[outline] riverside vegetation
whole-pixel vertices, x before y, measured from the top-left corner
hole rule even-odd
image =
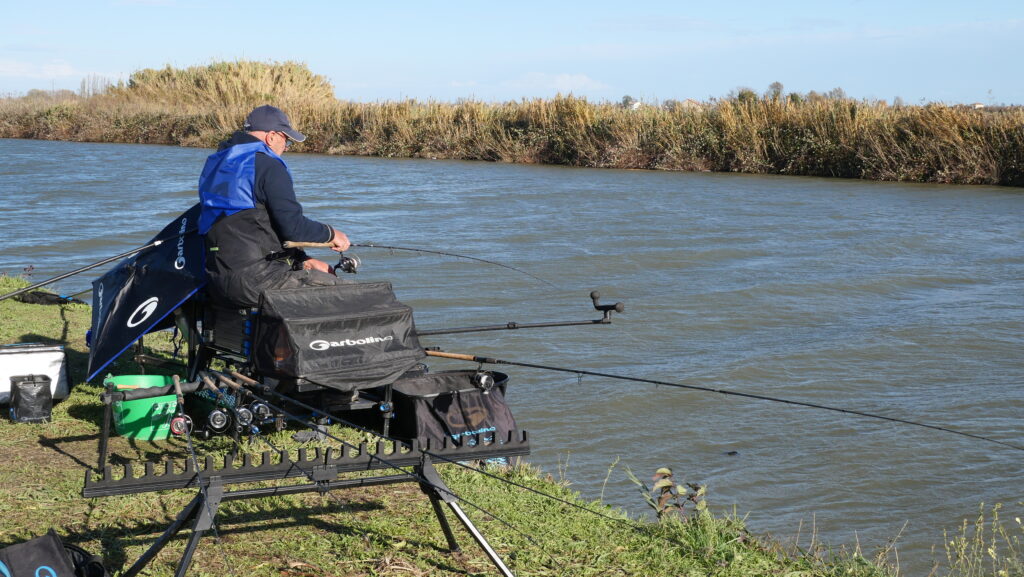
[[[316,153],[459,159],[597,167],[810,175],[898,181],[1024,186],[1024,110],[1020,106],[986,109],[938,104],[890,106],[883,102],[848,99],[839,89],[823,95],[784,94],[778,84],[762,96],[744,88],[729,96],[704,103],[671,101],[658,105],[626,106],[622,103],[595,103],[572,95],[498,103],[463,100],[456,103],[412,100],[365,103],[338,100],[330,83],[301,64],[236,61],[186,68],[143,69],[132,74],[128,81],[110,86],[100,79],[86,79],[80,92],[35,90],[24,96],[0,99],[0,137],[159,144],[210,147],[241,126],[245,114],[256,105],[270,103],[284,108],[309,139],[296,150]]]
[[[491,477],[452,465],[439,465],[439,472],[458,495],[489,513],[465,506],[477,525],[519,576],[601,575],[895,577],[900,575],[896,542],[866,556],[859,549],[833,549],[815,540],[786,542],[751,534],[736,513],[714,513],[705,487],[677,484],[670,469],[658,469],[651,488],[628,472],[659,520],[637,519],[599,502],[583,500],[567,481],[555,479],[527,465],[489,470]],[[53,528],[68,541],[103,556],[111,569],[122,572],[149,546],[194,495],[194,491],[171,491],[95,499],[80,498],[84,470],[94,465],[102,418],[101,385],[82,381],[88,356],[83,336],[91,321],[91,307],[83,304],[37,305],[8,300],[0,302],[0,343],[35,342],[65,345],[72,395],[55,406],[52,423],[16,424],[0,419],[0,446],[5,462],[0,469],[0,547],[23,541]],[[489,561],[460,530],[465,551],[452,555],[443,550],[444,538],[427,499],[411,483],[392,487],[352,489],[322,497],[308,494],[225,502],[218,513],[216,529],[197,551],[192,570],[194,575],[301,577],[328,575],[373,576],[493,575]],[[1000,519],[998,505],[944,537],[947,575],[951,577],[1019,577],[1024,575],[1024,528],[1019,517],[1008,523]],[[112,438],[110,461],[187,459],[186,443],[176,438],[151,443]],[[180,535],[151,563],[151,575],[171,575],[186,539]],[[146,339],[153,353],[172,359],[173,341],[165,331]],[[223,455],[232,449],[229,438],[222,437],[200,444],[200,454]],[[30,284],[25,278],[0,275],[0,295]],[[140,368],[124,357],[107,369],[115,375],[136,374]],[[295,449],[297,445],[286,431],[267,436],[273,447]],[[331,432],[354,443],[371,439],[365,434],[335,426]],[[240,451],[258,453],[270,448],[262,442],[241,445]],[[504,478],[524,487],[504,484]]]

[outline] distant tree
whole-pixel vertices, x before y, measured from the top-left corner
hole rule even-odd
[[[904,101],[900,96],[896,96],[893,100],[893,107],[897,107],[897,108],[906,106],[905,105]]]
[[[74,92],[66,89],[53,90],[31,89],[25,94],[25,99],[38,100],[66,100],[73,99],[76,95]]]
[[[844,90],[840,87],[836,87],[831,90],[825,94],[825,97],[831,100],[844,100],[848,98]]]
[[[107,78],[96,75],[88,75],[81,80],[79,95],[86,98],[97,95],[104,94],[112,85],[111,81]]]
[[[804,101],[804,97],[799,93],[793,92],[788,95],[787,97],[790,104],[799,104]]]
[[[670,99],[662,102],[662,108],[668,111],[673,112],[681,108],[681,104],[678,100]]]
[[[739,87],[729,93],[728,98],[743,103],[749,103],[757,101],[758,97],[757,93],[752,89],[748,87]]]
[[[810,102],[817,102],[822,100],[826,97],[811,89],[806,96],[806,100]]]
[[[636,102],[636,99],[629,95],[624,95],[621,100],[621,107],[628,109],[632,108]]]
[[[784,91],[784,85],[780,82],[776,81],[769,85],[768,89],[765,93],[765,98],[778,101],[781,98]]]

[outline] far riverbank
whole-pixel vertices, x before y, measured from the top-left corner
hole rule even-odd
[[[1020,106],[991,109],[944,105],[892,106],[880,101],[858,101],[835,95],[767,94],[760,96],[749,90],[708,102],[674,101],[634,107],[567,96],[498,103],[463,100],[454,103],[413,100],[367,103],[338,100],[330,83],[301,64],[239,61],[185,69],[139,70],[124,84],[82,89],[81,93],[34,91],[24,97],[0,99],[0,138],[160,144],[210,148],[242,125],[243,116],[256,105],[270,103],[284,108],[309,139],[295,150],[327,154],[472,160],[585,167],[798,175],[909,182],[1024,186],[1024,110]]]

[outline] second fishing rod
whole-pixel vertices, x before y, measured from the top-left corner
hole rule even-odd
[[[924,428],[957,435],[1001,446],[1024,452],[1023,446],[981,435],[932,424],[857,410],[783,398],[718,388],[701,386],[594,371],[499,359],[469,354],[451,353],[438,350],[426,350],[428,356],[473,362],[479,365],[490,364],[517,366],[559,372],[571,373],[580,376],[593,376],[653,385],[671,387],[784,404],[839,413]]]

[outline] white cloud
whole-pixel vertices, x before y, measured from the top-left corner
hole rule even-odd
[[[176,3],[172,0],[122,0],[117,4],[124,6],[176,6]]]
[[[591,78],[584,74],[574,74],[562,73],[558,74],[536,73],[529,73],[507,82],[503,83],[503,86],[527,93],[548,93],[553,91],[561,93],[574,93],[578,94],[593,91],[599,91],[608,88],[608,86]]]
[[[58,79],[78,76],[82,76],[70,64],[62,60],[54,60],[43,63],[36,63],[0,58],[0,77],[14,77],[36,79]]]

